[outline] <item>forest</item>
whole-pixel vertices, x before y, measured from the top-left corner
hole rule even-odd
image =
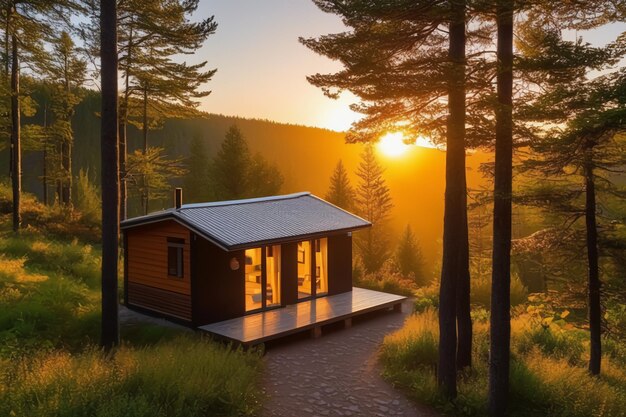
[[[211,60],[187,62],[220,27],[216,18],[195,19],[200,0],[83,0],[7,1],[0,3],[1,62],[0,116],[0,415],[80,416],[107,415],[257,415],[262,412],[263,349],[242,350],[211,341],[179,328],[129,321],[122,312],[124,265],[119,226],[122,220],[172,208],[172,189],[182,186],[185,203],[232,200],[308,191],[373,223],[372,228],[354,234],[352,273],[354,286],[409,296],[412,310],[403,326],[384,337],[376,354],[383,378],[411,400],[447,415],[536,416],[622,416],[626,405],[626,37],[621,32],[626,5],[623,1],[578,2],[312,0],[319,10],[341,19],[346,31],[299,38],[300,46],[342,64],[334,74],[309,71],[308,82],[332,99],[347,90],[361,101],[354,107],[362,116],[347,132],[204,112],[200,106],[218,69]],[[381,147],[387,134],[402,137],[400,156],[387,153]],[[588,41],[598,31],[606,35],[604,45]]]

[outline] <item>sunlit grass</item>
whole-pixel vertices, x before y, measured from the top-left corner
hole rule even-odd
[[[184,337],[154,346],[141,348],[121,347],[112,358],[105,357],[99,350],[91,349],[79,354],[71,354],[65,351],[42,354],[14,363],[5,363],[0,373],[0,415],[89,417],[94,416],[199,416],[203,415],[220,416],[253,415],[258,408],[260,393],[256,383],[261,361],[259,355],[236,351],[194,338]]]
[[[512,319],[512,347],[510,416],[605,417],[622,416],[626,406],[626,372],[621,361],[605,356],[603,360],[603,371],[601,377],[591,377],[587,371],[588,347],[582,331],[559,326],[553,323],[546,327],[529,321],[527,315]],[[385,338],[381,353],[385,376],[392,382],[401,387],[416,401],[433,405],[444,412],[456,415],[486,415],[488,376],[488,322],[477,318],[474,327],[473,367],[470,371],[464,371],[459,379],[459,394],[455,403],[448,402],[439,394],[436,381],[437,315],[435,310],[427,309],[423,313],[408,318],[403,328]]]

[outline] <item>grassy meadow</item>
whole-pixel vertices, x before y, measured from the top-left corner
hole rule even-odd
[[[189,332],[152,325],[121,325],[122,344],[113,355],[106,357],[98,348],[100,325],[100,268],[99,247],[87,236],[97,234],[88,226],[77,228],[79,237],[72,236],[73,223],[82,223],[76,211],[64,221],[59,221],[65,214],[54,208],[43,207],[27,196],[24,200],[24,228],[17,237],[10,230],[10,216],[5,210],[8,188],[0,187],[0,362],[0,416],[182,416],[199,415],[224,416],[255,415],[261,400],[257,382],[262,368],[260,354],[247,353],[214,343]],[[55,217],[54,229],[48,229],[46,220]]]

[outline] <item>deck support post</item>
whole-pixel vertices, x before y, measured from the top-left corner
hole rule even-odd
[[[344,321],[344,328],[347,329],[352,327],[352,318],[346,318]]]
[[[322,333],[322,331],[321,326],[316,326],[312,328],[311,329],[311,338],[317,339],[317,338],[321,337]]]

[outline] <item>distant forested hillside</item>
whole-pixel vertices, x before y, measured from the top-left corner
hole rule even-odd
[[[189,157],[189,144],[194,136],[201,136],[211,157],[215,154],[228,127],[236,124],[244,134],[253,152],[260,152],[267,159],[277,164],[285,179],[282,192],[310,191],[323,197],[328,188],[330,176],[338,160],[342,159],[354,182],[354,171],[358,163],[362,145],[344,144],[344,134],[323,129],[278,123],[270,121],[240,118],[206,113],[202,118],[190,120],[167,120],[162,129],[150,132],[149,140],[150,146],[163,146],[169,156]],[[406,224],[410,223],[418,238],[430,265],[440,258],[439,250],[442,231],[445,153],[440,150],[416,147],[399,158],[391,159],[383,155],[378,156],[386,168],[385,177],[391,190],[394,204],[392,224],[394,235],[398,236]],[[77,109],[73,121],[75,140],[72,169],[75,176],[80,169],[88,170],[93,179],[99,182],[99,111],[100,97],[98,92],[89,91]],[[42,152],[25,150],[24,155],[24,190],[42,196]],[[468,179],[470,187],[476,187],[483,181],[477,170],[479,164],[487,159],[484,154],[475,154],[469,157],[470,172]],[[129,152],[141,148],[141,131],[129,125]],[[24,119],[23,123],[43,124],[42,98],[34,94],[41,107],[34,117]],[[0,171],[4,177],[8,171],[8,154],[6,149],[0,152]],[[131,198],[129,202],[129,216],[139,214],[138,200]],[[155,210],[170,207],[171,201],[153,201],[151,208]]]

